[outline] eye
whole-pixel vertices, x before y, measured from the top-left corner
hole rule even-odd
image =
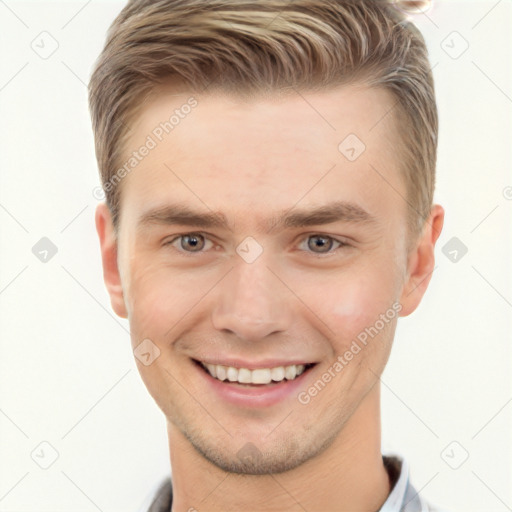
[[[172,246],[180,252],[189,254],[205,252],[213,247],[213,242],[202,234],[198,233],[185,233],[177,236],[163,245],[167,246]],[[312,253],[316,256],[327,256],[334,253],[341,247],[348,247],[349,244],[341,240],[337,240],[330,236],[319,234],[314,234],[307,237],[301,244],[307,243],[307,249],[300,249],[306,252]]]
[[[323,254],[328,255],[334,253],[338,248],[350,245],[340,240],[337,240],[327,235],[315,234],[307,237],[305,241],[310,252],[312,252],[316,255],[322,256]],[[337,244],[334,250],[331,249]]]
[[[197,233],[189,233],[180,235],[169,241],[164,244],[167,245],[172,245],[177,249],[182,252],[195,253],[199,253],[203,251],[208,243],[212,244],[211,241],[201,234]]]

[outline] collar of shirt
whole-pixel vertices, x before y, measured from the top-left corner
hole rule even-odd
[[[384,462],[390,476],[391,481],[393,481],[393,473],[398,473],[398,477],[387,499],[383,505],[379,510],[379,512],[398,512],[404,504],[404,500],[407,489],[409,485],[409,470],[408,463],[405,459],[401,459],[395,456],[383,456]]]

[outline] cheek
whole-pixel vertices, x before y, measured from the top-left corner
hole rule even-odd
[[[366,303],[366,299],[361,290],[353,290],[350,292],[346,289],[344,293],[334,299],[331,315],[336,327],[342,327],[347,328],[353,325],[358,325],[364,322],[369,310],[365,307]]]
[[[170,273],[163,272],[161,266],[133,258],[131,262],[129,284],[125,290],[125,296],[132,333],[139,338],[161,339],[163,334],[170,330],[186,313],[188,304],[186,297],[182,292]]]
[[[347,342],[358,334],[366,326],[375,321],[375,317],[379,314],[375,295],[369,292],[367,288],[362,287],[346,288],[338,295],[333,303],[333,307],[331,311],[331,320],[335,327],[335,332],[343,333],[343,340]]]
[[[395,301],[396,292],[389,276],[383,277],[367,275],[365,278],[347,279],[342,283],[341,279],[339,286],[324,287],[322,295],[317,297],[317,303],[322,309],[321,318],[325,318],[327,323],[336,335],[337,351],[345,350],[349,344],[369,327],[374,325],[381,315],[389,311]]]

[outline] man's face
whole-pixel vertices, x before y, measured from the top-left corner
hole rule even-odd
[[[154,135],[155,128],[189,100],[190,94],[158,94],[144,109],[127,144],[126,159],[151,136],[158,143],[123,180],[117,258],[122,286],[122,305],[115,307],[118,314],[129,317],[133,349],[147,339],[159,349],[160,355],[148,366],[137,361],[143,380],[171,426],[185,436],[199,453],[222,469],[243,473],[264,473],[292,469],[323,452],[351,422],[361,421],[361,410],[379,413],[368,405],[389,354],[399,309],[407,315],[415,306],[408,303],[403,289],[408,275],[406,189],[401,173],[396,131],[392,97],[383,90],[347,86],[327,92],[291,95],[285,98],[243,101],[224,95],[193,95],[198,104],[159,142]],[[296,380],[250,386],[214,379],[197,362],[253,369],[315,363]],[[223,214],[227,225],[173,219],[178,207],[202,215]],[[314,210],[334,207],[334,215],[308,215]],[[316,393],[310,389],[320,378],[326,384]],[[268,378],[266,370],[252,374],[242,374]],[[342,369],[334,364],[343,356]],[[352,350],[350,361],[343,355]]]

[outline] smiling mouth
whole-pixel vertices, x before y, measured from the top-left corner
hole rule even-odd
[[[292,381],[307,372],[318,363],[311,363],[303,365],[296,365],[282,366],[267,368],[250,369],[246,368],[237,368],[230,366],[204,363],[193,359],[194,363],[203,371],[215,379],[228,384],[241,385],[250,387],[255,386],[269,386],[276,385],[282,382]]]

